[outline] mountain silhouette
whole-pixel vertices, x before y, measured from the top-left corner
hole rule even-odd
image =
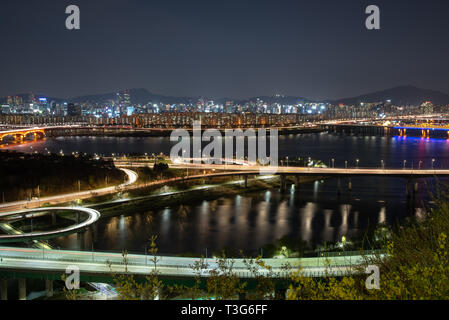
[[[315,101],[316,102],[329,102],[333,104],[337,104],[341,103],[349,105],[357,105],[362,102],[367,103],[378,102],[390,100],[394,105],[420,105],[426,101],[430,101],[435,105],[449,105],[449,94],[443,93],[438,91],[423,89],[412,86],[400,86],[389,89],[361,95],[356,97],[352,97],[332,100]],[[148,102],[157,103],[175,104],[184,103],[194,103],[201,97],[182,97],[161,95],[153,93],[144,88],[129,89],[132,104],[147,104]],[[243,104],[250,101],[255,102],[258,98],[269,104],[276,103],[287,105],[314,101],[313,100],[302,97],[275,95],[277,96],[261,96],[248,99],[216,98],[210,98],[216,102],[224,104],[226,101],[231,100],[237,103]],[[80,96],[71,98],[65,98],[47,97],[49,101],[54,101],[58,103],[64,102],[81,103],[96,103],[105,104],[112,100],[116,100],[116,92],[112,93],[98,94]],[[21,96],[26,102],[30,94],[17,94],[13,96]],[[7,98],[5,97],[0,100],[1,103],[6,103]],[[35,95],[36,98],[47,96],[40,94]]]
[[[394,105],[420,105],[426,101],[430,101],[435,105],[449,105],[449,95],[438,91],[423,89],[412,86],[400,86],[382,91],[375,92],[354,97],[341,99],[332,101],[335,104],[341,103],[349,105],[355,105],[363,102],[366,103],[379,102],[389,100],[391,100]]]

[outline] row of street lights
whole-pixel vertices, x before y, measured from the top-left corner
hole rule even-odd
[[[331,168],[335,168],[335,159],[331,159],[330,161],[329,159],[329,167]],[[432,158],[431,163],[431,165],[432,171],[435,167],[436,158]],[[419,160],[418,170],[422,170],[421,169],[423,162],[424,161]],[[381,160],[381,169],[385,169],[385,164],[384,160]],[[403,160],[403,169],[406,169],[407,161],[408,160]],[[360,161],[359,159],[356,159],[356,167],[358,170]],[[345,169],[348,169],[348,162],[346,159],[345,164]],[[412,160],[412,170],[414,167],[414,163]]]
[[[431,165],[432,171],[434,168],[434,166],[436,159],[432,158]],[[421,168],[423,161],[420,160],[418,164],[418,170],[421,170]],[[404,160],[403,163],[403,169],[406,169],[407,160]],[[413,171],[414,166],[414,163],[412,160],[412,167],[411,167]]]
[[[335,168],[335,159],[333,158],[329,160],[329,168]],[[434,167],[436,160],[434,157],[431,162],[431,167],[433,171]],[[381,160],[381,169],[385,169],[385,164],[384,160]],[[360,160],[358,159],[355,160],[356,163],[356,167],[358,170],[359,166]],[[403,169],[406,169],[407,160],[403,160]],[[419,162],[418,169],[421,170],[421,168],[423,161],[420,160]],[[289,158],[287,155],[285,159],[286,161],[287,167],[289,166],[288,163]],[[345,164],[345,169],[348,169],[348,162],[346,159]],[[308,160],[309,164],[311,161],[311,157],[309,157]],[[412,160],[412,169],[414,168],[413,163],[414,163]],[[281,159],[281,164],[283,164],[283,162]]]

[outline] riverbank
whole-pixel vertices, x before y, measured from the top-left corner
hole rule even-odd
[[[61,132],[53,134],[54,133],[50,133],[46,136],[54,138],[63,137],[113,137],[169,137],[175,128],[162,129],[152,128],[147,130],[143,129],[133,130],[134,129],[120,130],[109,128],[102,128],[93,128],[96,130],[84,130]],[[318,133],[325,132],[325,130],[318,128],[281,128],[277,129],[279,135],[299,134]],[[225,130],[236,130],[240,129],[244,131],[250,129],[257,131],[259,129],[266,129],[268,133],[272,128],[246,128],[218,129],[223,136],[225,134]],[[192,134],[192,128],[180,128]],[[204,134],[204,126],[202,132]]]
[[[221,184],[214,184],[204,185],[202,178],[196,182],[190,181],[177,184],[176,189],[166,186],[161,189],[160,187],[144,188],[134,192],[134,196],[140,195],[142,198],[134,199],[130,199],[122,202],[118,199],[118,205],[111,203],[98,206],[94,205],[90,205],[101,212],[101,219],[122,215],[129,215],[139,211],[155,211],[170,207],[183,205],[187,204],[192,205],[207,201],[215,200],[224,197],[229,197],[237,195],[273,189],[280,188],[280,177],[274,177],[269,179],[249,179],[246,188],[243,181],[239,180],[233,180],[220,178]],[[318,177],[301,177],[301,183],[308,183],[323,179]],[[292,184],[296,183],[296,180],[288,176],[287,183]],[[142,197],[145,193],[150,193],[150,195]],[[148,200],[157,199],[157,202]]]

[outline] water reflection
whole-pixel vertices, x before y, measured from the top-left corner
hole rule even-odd
[[[378,222],[379,224],[383,224],[386,223],[386,208],[384,207],[382,207],[379,212],[379,218]]]
[[[312,233],[312,221],[314,216],[317,209],[317,208],[316,204],[312,203],[307,203],[305,207],[304,207],[300,210],[300,214],[302,219],[301,228],[301,238],[309,242],[311,241]]]
[[[341,225],[339,229],[339,238],[343,237],[341,236],[346,236],[348,232],[348,218],[350,213],[351,207],[351,206],[347,204],[340,206],[341,218]]]
[[[160,233],[161,237],[165,237],[169,236],[170,228],[171,219],[170,221],[171,211],[171,209],[167,208],[165,209],[164,209],[162,213],[162,217],[160,227]]]
[[[354,227],[357,228],[358,226],[358,219],[359,213],[360,212],[356,211],[354,213]]]
[[[158,245],[161,253],[174,254],[185,252],[204,254],[206,248],[211,252],[228,247],[238,250],[256,250],[268,243],[273,243],[278,239],[287,235],[297,239],[302,239],[312,244],[321,244],[325,242],[338,241],[345,235],[350,241],[369,227],[388,222],[404,221],[408,212],[413,216],[422,216],[424,212],[419,206],[411,211],[405,210],[408,205],[402,181],[388,178],[375,178],[368,180],[356,177],[352,180],[354,188],[349,197],[349,191],[343,191],[340,197],[335,190],[338,183],[335,178],[319,183],[303,183],[299,191],[282,193],[276,190],[240,195],[192,204],[185,204],[153,212],[138,212],[134,215],[113,217],[100,220],[98,228],[98,241],[94,244],[97,249],[120,251],[124,249],[141,253],[152,234],[158,235]],[[54,239],[52,243],[63,248],[77,248],[90,250],[91,233],[87,231],[81,240],[71,236]],[[428,203],[427,193],[423,192],[417,202]],[[356,198],[360,201],[349,201]],[[378,198],[384,199],[379,203]]]
[[[322,234],[321,236],[324,242],[328,242],[333,240],[334,238],[334,229],[331,225],[331,219],[333,212],[330,210],[324,210],[324,224]]]

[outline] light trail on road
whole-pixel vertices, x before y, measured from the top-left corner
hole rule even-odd
[[[84,191],[67,194],[45,197],[28,201],[26,200],[14,202],[9,202],[0,204],[0,212],[40,207],[41,205],[46,204],[58,204],[80,199],[86,199],[99,196],[115,193],[132,185],[136,182],[138,178],[138,174],[136,172],[129,169],[121,168],[117,168],[124,172],[127,176],[127,181],[124,183],[117,186],[108,187],[94,190]]]
[[[8,217],[28,215],[35,212],[63,211],[72,211],[84,213],[88,214],[88,218],[82,222],[76,224],[71,226],[50,231],[45,231],[26,233],[21,233],[13,232],[12,234],[4,235],[0,235],[0,242],[15,242],[27,240],[42,239],[47,239],[53,237],[57,237],[61,235],[77,232],[79,230],[81,230],[95,223],[100,217],[100,213],[96,210],[90,208],[76,207],[51,207],[47,208],[42,208],[26,210],[11,212],[4,213],[0,213],[0,218],[4,218]]]

